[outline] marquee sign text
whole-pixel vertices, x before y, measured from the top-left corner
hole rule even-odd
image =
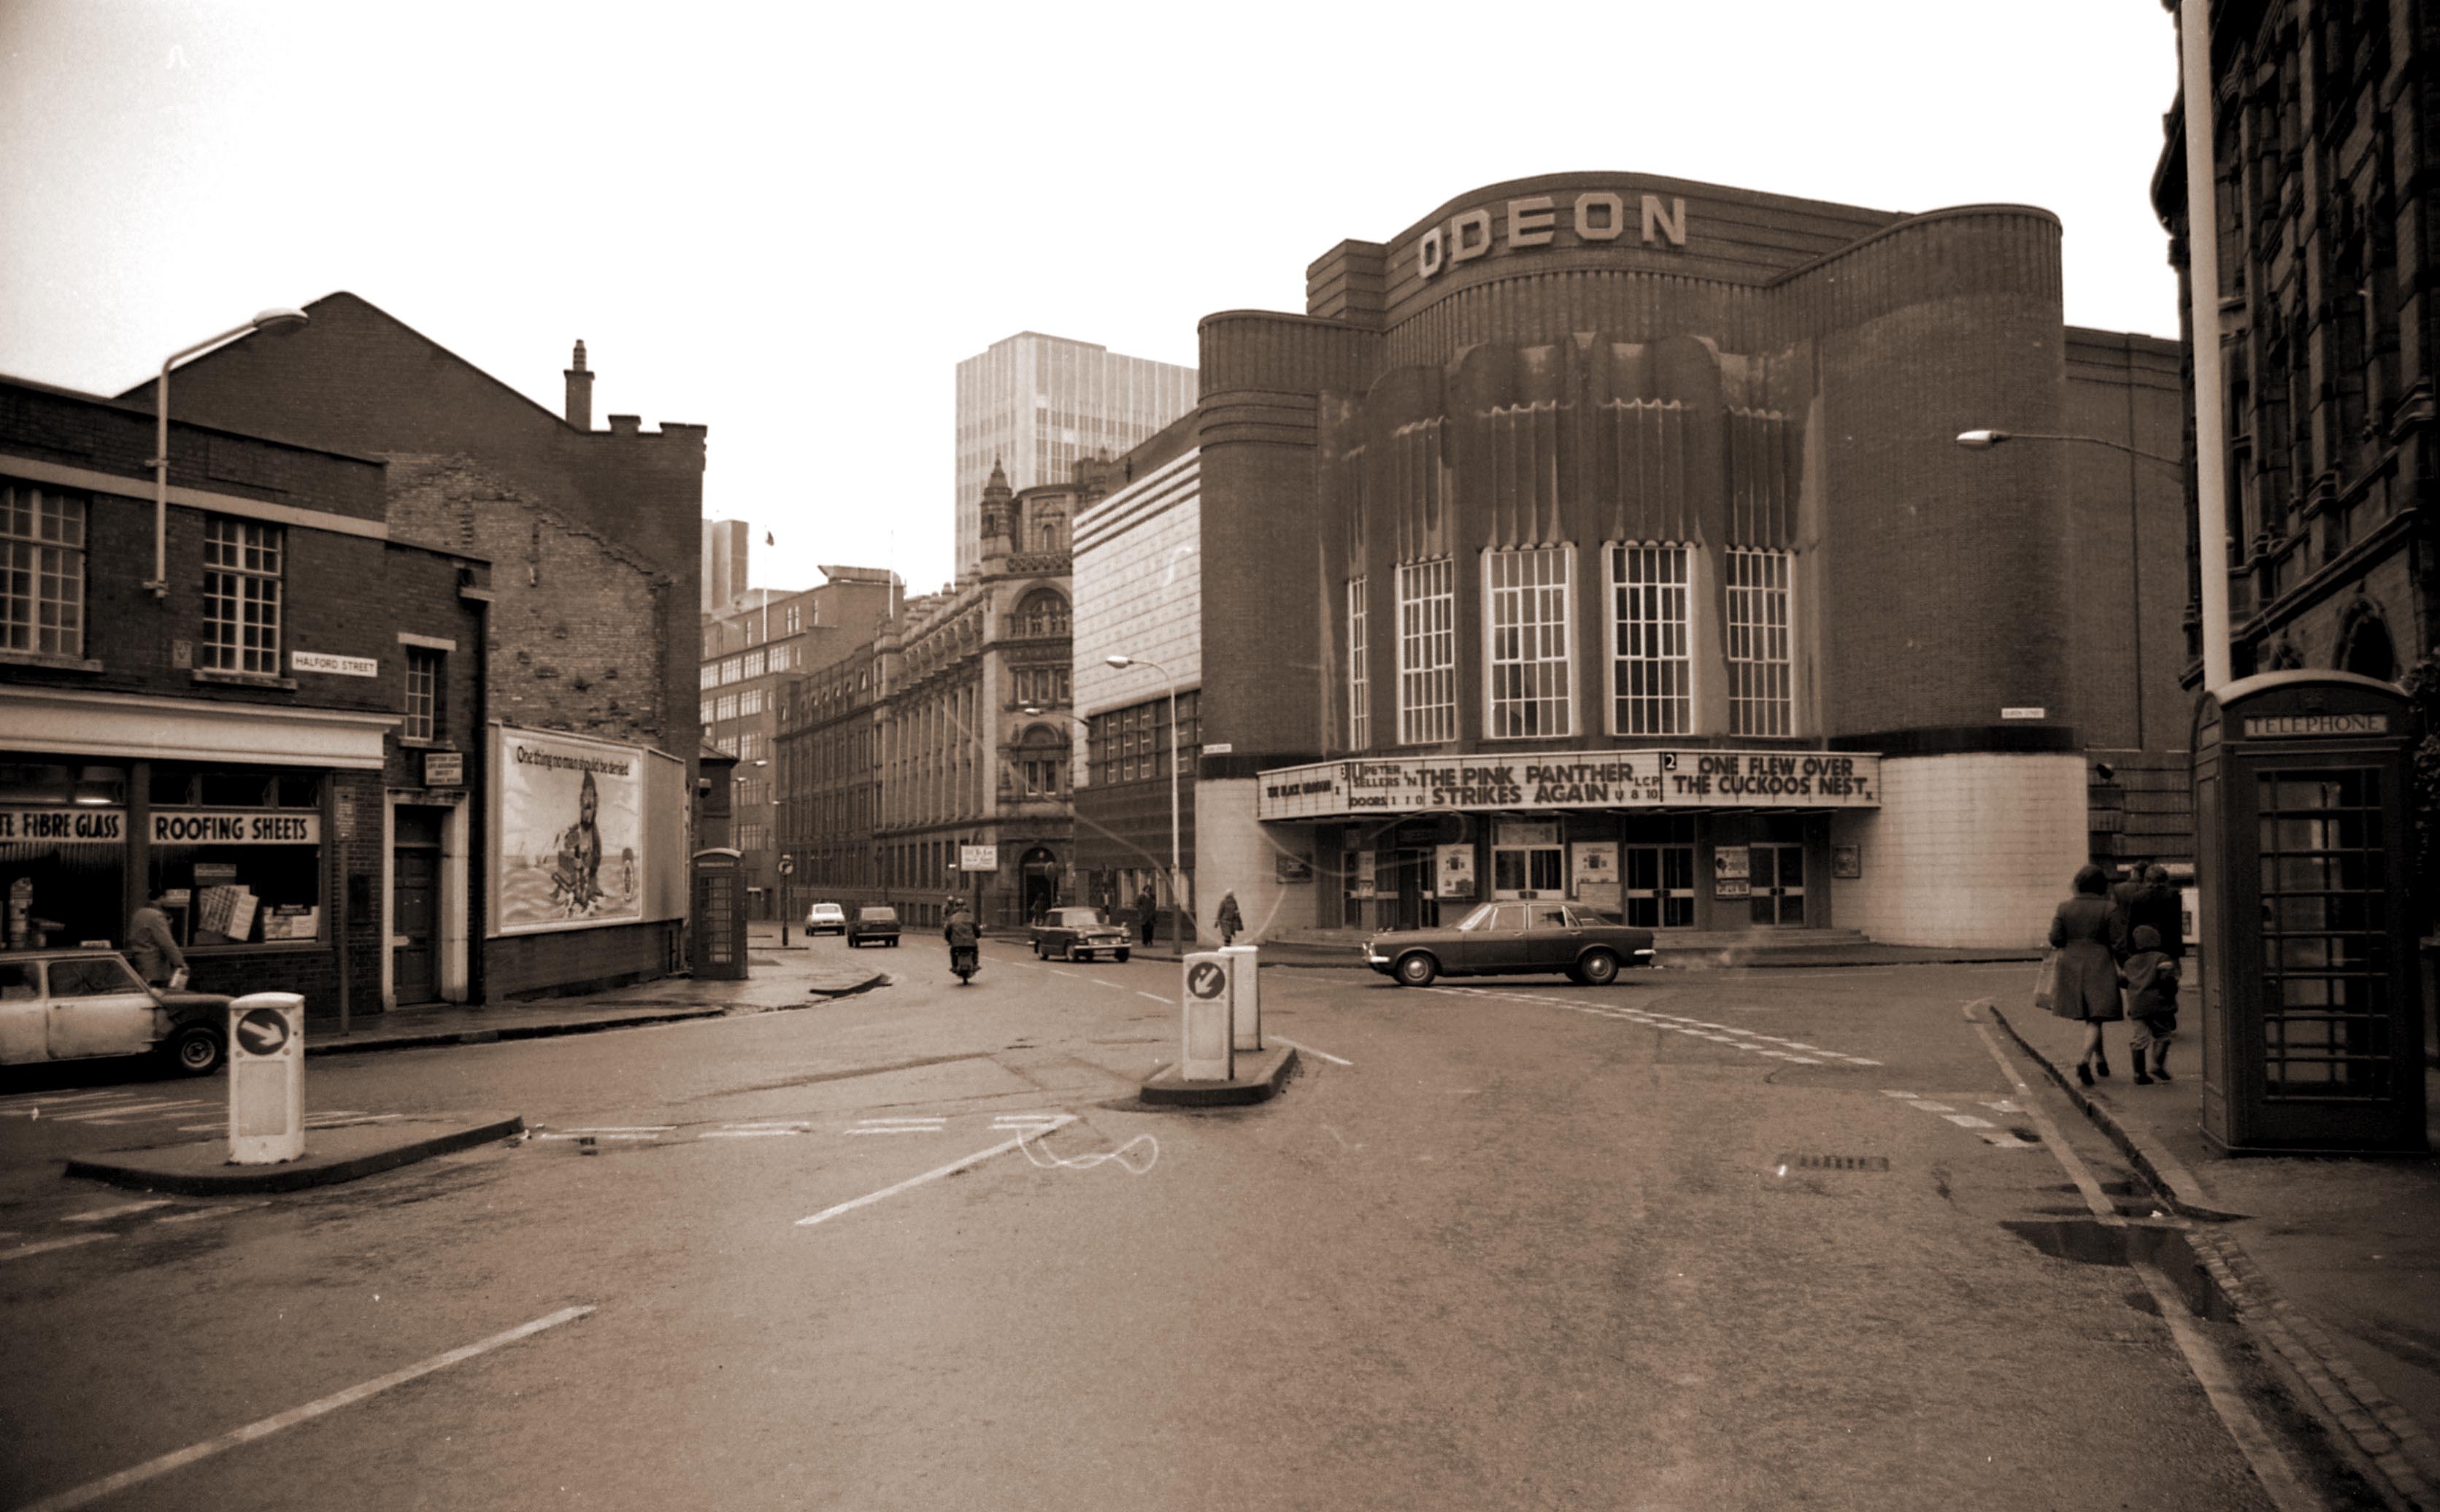
[[[1538,755],[1530,758],[1478,756],[1456,760],[1435,757],[1347,760],[1275,770],[1262,774],[1257,817],[1265,820],[1340,817],[1370,812],[1417,812],[1473,809],[1538,810],[1696,808],[1878,808],[1878,756],[1870,754],[1672,750]]]

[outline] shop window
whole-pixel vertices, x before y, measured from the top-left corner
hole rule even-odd
[[[1682,735],[1692,733],[1691,585],[1689,549],[1678,544],[1627,544],[1609,548],[1609,579],[1612,600],[1612,730],[1619,735]]]
[[[411,740],[433,741],[442,738],[441,699],[443,653],[436,649],[409,646],[404,652],[404,718],[401,737]]]
[[[119,940],[123,927],[121,880],[124,862],[127,789],[123,768],[78,763],[0,763],[0,907],[5,907],[5,945],[13,950]]]
[[[182,948],[327,939],[320,825],[322,774],[255,768],[218,768],[186,763],[157,763],[151,783],[153,811],[151,884],[165,891],[165,913]]]
[[[1790,627],[1790,553],[1732,547],[1724,556],[1727,594],[1726,647],[1731,735],[1785,736],[1793,729]]]
[[[1573,549],[1563,546],[1484,553],[1488,647],[1488,737],[1495,738],[1527,738],[1572,734],[1571,628],[1569,604]]]
[[[272,677],[280,670],[281,594],[284,547],[284,527],[225,516],[206,516],[204,547],[204,637],[197,653],[205,669]]]
[[[1454,560],[1444,558],[1400,565],[1397,571],[1399,619],[1399,738],[1402,744],[1428,743],[1451,740],[1456,737]]]
[[[1358,577],[1347,580],[1347,598],[1349,675],[1349,748],[1362,751],[1370,746],[1369,715],[1369,677],[1366,578]]]
[[[24,484],[0,484],[0,649],[80,658],[83,653],[86,500]]]

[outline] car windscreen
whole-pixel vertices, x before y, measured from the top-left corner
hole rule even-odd
[[[1065,927],[1082,927],[1101,924],[1103,921],[1097,910],[1089,908],[1072,908],[1056,911],[1055,922]]]
[[[886,908],[865,908],[858,911],[858,918],[863,921],[871,922],[894,923],[898,920],[893,909]]]

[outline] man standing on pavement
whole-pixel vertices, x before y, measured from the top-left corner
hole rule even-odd
[[[149,891],[146,903],[131,915],[126,938],[126,955],[130,964],[148,984],[160,987],[171,986],[173,973],[184,973],[187,965],[163,910],[164,891],[156,887]]]

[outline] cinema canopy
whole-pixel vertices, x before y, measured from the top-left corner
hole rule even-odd
[[[1198,408],[1127,458],[1128,485],[1076,521],[1076,690],[1090,758],[1077,811],[1117,863],[1167,851],[1163,768],[1135,755],[1164,743],[1168,688],[1193,692],[1175,738],[1190,763],[1186,852],[1199,918],[1229,890],[1268,929],[1421,925],[1488,898],[1575,898],[1660,929],[1853,929],[1893,943],[2020,945],[2035,941],[2095,842],[2088,801],[2096,749],[2128,770],[2175,769],[2185,720],[2184,537],[2177,470],[2038,442],[1968,453],[1952,439],[1965,429],[2090,435],[2175,454],[2180,420],[2176,345],[2062,325],[2057,219],[2036,207],[1987,205],[1904,215],[1624,172],[1527,179],[1462,194],[1385,242],[1343,241],[1307,268],[1307,312],[1227,311],[1203,320]]]

